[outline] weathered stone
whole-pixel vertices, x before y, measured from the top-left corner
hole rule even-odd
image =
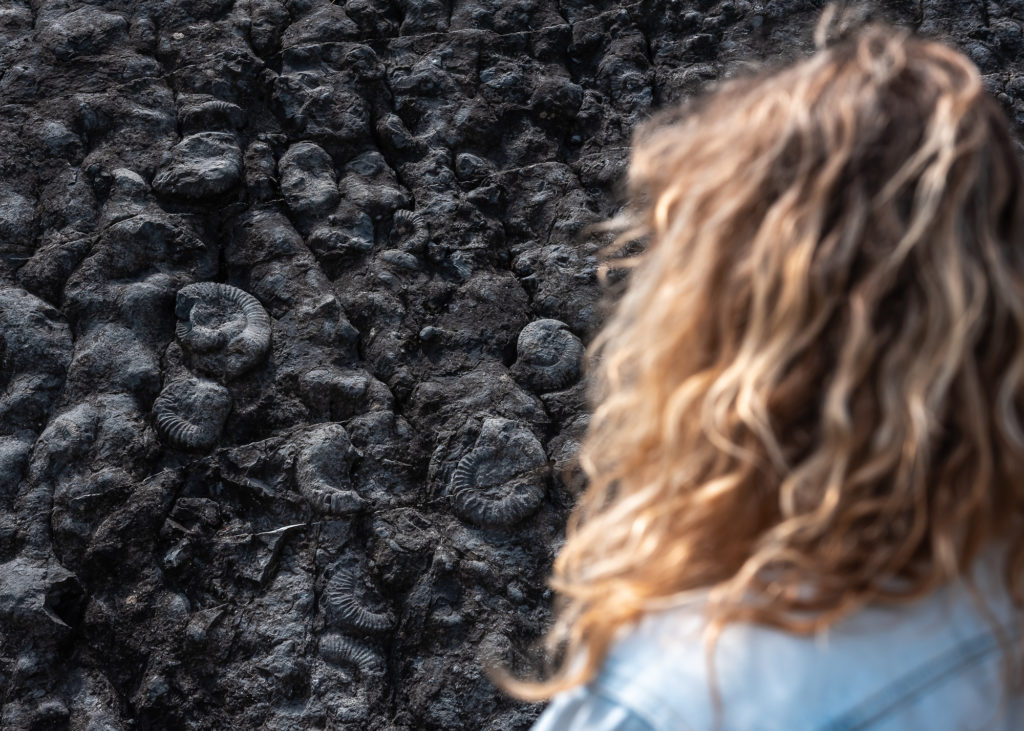
[[[232,134],[217,132],[201,132],[185,138],[171,150],[170,160],[153,180],[153,188],[163,195],[179,197],[197,201],[222,194],[232,189],[242,177],[242,154]]]

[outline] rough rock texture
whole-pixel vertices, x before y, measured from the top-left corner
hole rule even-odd
[[[0,11],[0,729],[523,729],[541,709],[504,698],[483,676],[485,664],[511,662],[551,621],[545,581],[580,474],[571,462],[587,423],[577,360],[601,320],[594,241],[580,236],[584,226],[613,214],[632,129],[651,112],[755,61],[805,54],[816,0],[598,0],[12,0]],[[1018,127],[1024,122],[1024,2],[925,0],[890,3],[896,20],[951,40],[970,54]]]

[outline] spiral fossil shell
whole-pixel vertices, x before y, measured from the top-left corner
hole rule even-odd
[[[236,377],[249,370],[259,363],[269,350],[271,331],[270,320],[264,308],[256,298],[240,289],[226,284],[210,282],[198,282],[178,290],[175,311],[179,319],[176,329],[176,334],[183,348],[188,351],[197,370],[226,379]]]
[[[354,571],[342,568],[337,571],[327,584],[324,595],[330,613],[337,622],[353,630],[372,633],[385,631],[391,628],[392,624],[391,618],[385,613],[372,611],[365,606],[360,596],[361,592],[360,583]]]
[[[217,442],[231,407],[230,395],[226,388],[208,379],[186,378],[168,383],[154,403],[153,410],[159,432],[173,445],[186,449],[207,450]]]
[[[565,323],[554,319],[542,319],[530,323],[521,331],[517,343],[517,360],[511,370],[514,376],[535,391],[545,392],[563,389],[578,379],[580,363],[584,350],[582,342],[569,329]]]
[[[532,433],[526,428],[506,419],[493,418],[485,420],[474,448],[459,461],[452,478],[451,494],[455,511],[463,520],[482,527],[499,527],[513,525],[534,512],[544,498],[544,481],[548,465],[544,450]]]
[[[426,222],[421,215],[406,209],[396,210],[393,216],[393,228],[398,239],[402,241],[403,248],[409,251],[415,251],[420,249],[428,243],[429,237],[429,230]]]
[[[322,636],[319,641],[319,653],[326,661],[338,665],[348,665],[356,668],[364,676],[382,674],[384,670],[382,658],[372,650],[356,640],[339,634],[331,633]]]
[[[185,127],[198,129],[203,128],[236,128],[244,126],[245,113],[237,104],[217,99],[212,99],[183,108],[179,114],[179,121]]]

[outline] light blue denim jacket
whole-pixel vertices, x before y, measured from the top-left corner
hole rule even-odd
[[[964,584],[957,583],[911,605],[865,609],[817,637],[802,637],[751,625],[730,625],[723,631],[715,657],[716,675],[722,695],[721,731],[874,729],[883,730],[1024,729],[1024,702],[1019,694],[1007,697],[1002,680],[1003,655],[1000,639],[979,612]],[[650,615],[615,644],[598,677],[591,684],[557,696],[535,724],[533,731],[653,731],[716,729],[701,630],[700,597],[690,604]],[[980,589],[1019,659],[1022,635],[1018,616],[1000,583],[997,561],[988,557],[974,571]]]

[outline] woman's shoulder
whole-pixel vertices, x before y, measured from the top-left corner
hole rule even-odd
[[[1003,630],[1001,637],[986,620],[968,590],[958,583],[913,604],[864,610],[818,636],[803,637],[770,628],[744,624],[726,626],[714,651],[714,679],[721,696],[721,729],[759,729],[888,728],[1000,728],[1002,641],[1008,641],[1016,652],[1020,647],[1020,628],[1016,611],[1002,592],[987,591],[990,607]],[[610,652],[599,675],[588,685],[553,701],[537,729],[595,729],[617,731],[714,728],[716,719],[709,666],[703,638],[704,621],[699,601],[650,615],[623,635]],[[1024,721],[1018,701],[1003,712],[1018,724]],[[586,723],[574,725],[574,718],[586,718]]]

